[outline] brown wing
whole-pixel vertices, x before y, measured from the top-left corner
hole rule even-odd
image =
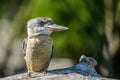
[[[24,56],[26,55],[26,51],[27,43],[27,38],[25,38],[22,43],[22,49]]]

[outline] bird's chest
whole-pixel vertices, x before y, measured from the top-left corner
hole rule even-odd
[[[38,38],[34,38],[28,39],[27,44],[27,49],[26,54],[27,56],[28,54],[29,58],[37,58],[38,56],[38,58],[42,57],[46,57],[52,54],[51,53],[51,52],[53,41],[51,37],[40,37]]]

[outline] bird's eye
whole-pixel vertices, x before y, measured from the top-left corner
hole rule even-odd
[[[41,21],[40,20],[37,24],[38,27],[42,27],[44,24],[45,23]]]
[[[43,25],[46,23],[42,21],[41,20],[40,24]]]

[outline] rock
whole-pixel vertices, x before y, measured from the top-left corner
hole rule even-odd
[[[0,79],[3,80],[29,80],[27,79],[36,80],[114,80],[116,79],[104,78],[103,76],[96,72],[95,67],[97,64],[97,62],[94,58],[90,57],[86,57],[84,54],[83,57],[82,55],[78,64],[72,67],[65,68],[61,69],[52,70],[48,71],[45,75],[45,73],[35,72],[30,76],[32,77],[28,77],[27,74],[28,73],[24,73],[11,76],[3,78]]]

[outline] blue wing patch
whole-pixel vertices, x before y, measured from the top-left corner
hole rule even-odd
[[[24,39],[22,43],[22,50],[25,57],[25,53],[27,45],[27,39]]]
[[[54,51],[54,45],[53,43],[52,48],[50,60],[51,61]]]

